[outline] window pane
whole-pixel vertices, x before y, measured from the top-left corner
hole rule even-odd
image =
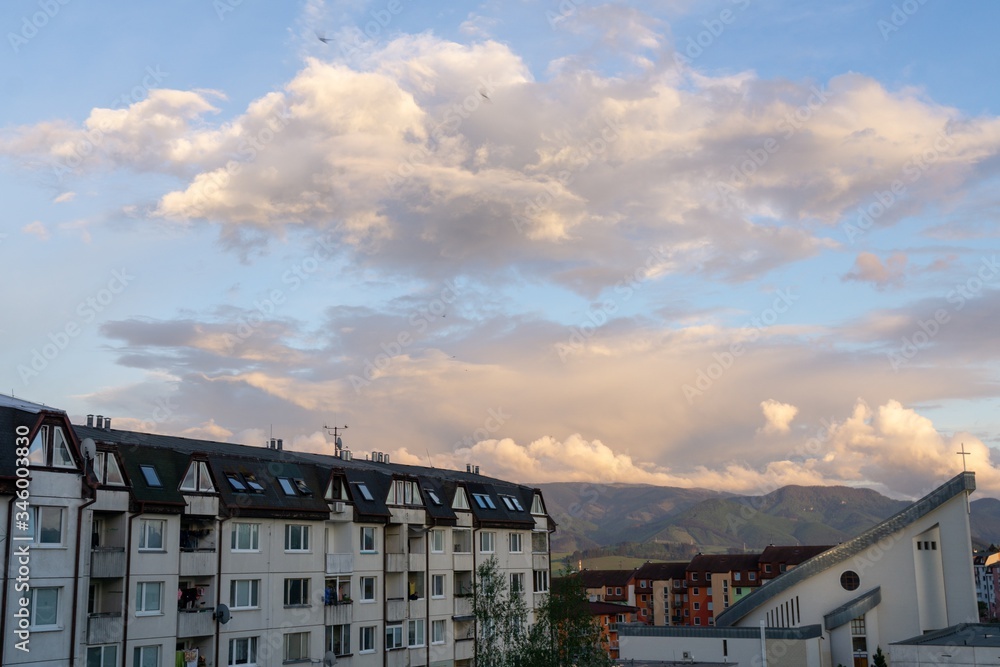
[[[42,544],[61,544],[62,509],[50,507],[38,507],[38,541]]]
[[[40,588],[32,590],[32,624],[36,626],[52,626],[57,624],[58,620],[58,596],[59,590],[56,588]]]
[[[110,452],[105,454],[106,472],[106,476],[104,480],[104,484],[115,485],[124,485],[124,479],[121,472],[116,457]]]
[[[74,462],[70,453],[68,444],[63,433],[62,427],[54,427],[53,432],[54,453],[53,456],[53,465],[61,467],[73,467]]]

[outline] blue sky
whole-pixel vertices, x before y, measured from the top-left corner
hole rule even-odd
[[[348,443],[359,452],[389,451],[402,460],[449,467],[476,462],[488,473],[531,481],[629,481],[759,492],[787,483],[868,485],[899,496],[916,496],[959,469],[963,442],[985,493],[1000,494],[996,321],[1000,303],[996,221],[1000,96],[989,77],[1000,51],[991,31],[1000,15],[995,3],[889,2],[802,3],[753,1],[439,3],[385,2],[236,3],[222,0],[151,6],[123,3],[100,12],[78,3],[14,2],[0,12],[6,42],[0,74],[0,191],[7,208],[0,246],[7,288],[2,353],[6,392],[66,409],[78,420],[90,413],[112,415],[118,427],[260,444],[271,433],[304,450],[328,449],[323,425],[350,424]]]

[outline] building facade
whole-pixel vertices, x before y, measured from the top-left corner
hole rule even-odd
[[[72,425],[64,412],[4,397],[0,402],[0,426],[4,443],[0,460],[0,491],[9,538],[4,556],[2,664],[104,667],[207,667],[335,663],[343,667],[464,666],[473,664],[476,647],[471,593],[477,566],[494,557],[512,589],[522,591],[531,614],[549,587],[549,534],[554,528],[539,490],[477,474],[394,464],[382,453],[361,461],[344,448],[332,456],[283,451],[279,440],[259,448],[117,430],[101,417],[87,425]],[[18,574],[31,582],[19,591]]]

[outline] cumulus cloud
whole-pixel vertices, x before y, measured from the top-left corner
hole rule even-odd
[[[769,399],[760,403],[766,422],[765,426],[758,430],[758,432],[767,434],[780,433],[788,433],[790,430],[790,424],[798,412],[798,408],[793,405],[779,402],[773,399]]]
[[[867,282],[872,284],[879,289],[901,286],[905,274],[908,259],[906,254],[901,252],[894,253],[888,257],[884,263],[877,255],[869,252],[861,252],[856,257],[853,270],[844,276],[844,280],[850,281]]]

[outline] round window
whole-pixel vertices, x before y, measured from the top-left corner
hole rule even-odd
[[[853,591],[860,587],[860,577],[856,572],[848,570],[841,575],[840,581],[841,585],[845,590]]]

